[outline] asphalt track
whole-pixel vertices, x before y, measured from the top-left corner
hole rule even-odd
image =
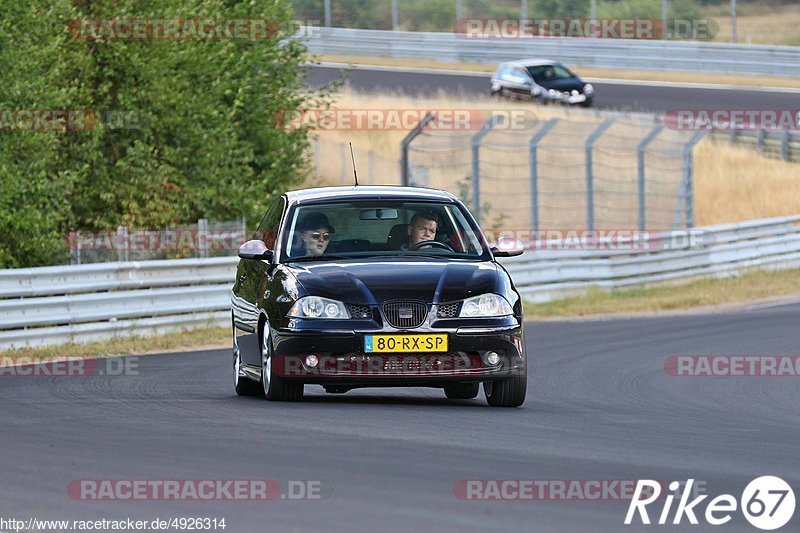
[[[623,526],[626,501],[465,501],[454,497],[454,483],[468,479],[609,480],[704,480],[708,494],[732,493],[737,499],[750,479],[769,474],[784,478],[800,497],[800,377],[725,378],[672,377],[662,367],[671,354],[798,354],[800,304],[785,305],[716,314],[592,321],[535,322],[527,325],[526,340],[532,362],[527,402],[519,409],[489,408],[483,399],[451,402],[434,389],[367,389],[336,396],[325,394],[320,387],[307,387],[306,401],[294,404],[271,403],[261,399],[236,397],[233,390],[229,350],[145,356],[134,360],[129,374],[74,377],[0,377],[0,418],[3,471],[0,495],[3,518],[99,519],[193,517],[226,518],[226,532],[302,531],[708,531],[757,531],[737,512],[732,522],[719,527],[699,526]],[[319,480],[322,491],[320,500],[224,501],[81,501],[68,497],[68,482],[83,479],[240,479]],[[798,531],[799,511],[782,531]]]
[[[672,110],[692,109],[697,110],[725,109],[736,110],[763,110],[800,109],[800,94],[797,90],[784,92],[779,91],[735,88],[670,86],[666,84],[650,84],[644,85],[628,82],[591,81],[596,90],[595,108],[607,110],[662,113]],[[347,71],[347,79],[353,88],[364,91],[386,92],[391,91],[414,95],[426,95],[435,94],[439,91],[454,95],[459,94],[467,96],[488,94],[489,86],[488,80],[490,75],[454,74],[415,71],[411,72],[401,72],[379,68],[360,67]],[[318,87],[339,78],[346,69],[332,66],[315,66],[310,71],[308,85]]]

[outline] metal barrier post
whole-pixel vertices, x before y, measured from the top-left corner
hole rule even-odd
[[[409,180],[410,176],[409,167],[409,150],[411,142],[418,136],[419,136],[427,125],[429,123],[435,118],[435,114],[431,112],[428,112],[418,125],[407,134],[401,142],[401,178],[403,186],[409,186]]]
[[[686,227],[690,228],[694,227],[694,203],[693,162],[692,151],[695,145],[707,135],[707,131],[702,130],[695,133],[687,143],[684,148],[684,170],[678,200],[676,204],[674,219],[673,224],[674,229],[679,229],[681,203],[683,203],[685,215]]]
[[[658,135],[665,127],[662,123],[655,126],[644,138],[639,144],[637,148],[638,178],[638,192],[639,214],[638,219],[640,231],[644,231],[646,224],[646,191],[645,168],[645,152],[646,148]]]
[[[594,144],[599,138],[613,123],[616,119],[610,118],[601,123],[589,137],[586,143],[586,182],[587,204],[587,230],[594,231],[594,190],[593,175],[592,152]]]
[[[198,219],[197,226],[198,256],[202,258],[208,257],[209,242],[208,219]]]
[[[531,137],[529,151],[530,169],[531,219],[531,228],[534,232],[538,231],[538,171],[538,153],[537,155],[538,146],[542,140],[561,119],[555,118],[547,121],[539,131]]]
[[[125,226],[119,226],[117,229],[117,240],[116,244],[117,248],[117,260],[121,262],[127,262],[129,257],[128,254],[130,245],[128,235],[128,228]]]
[[[781,156],[784,161],[789,161],[789,130],[785,130],[782,132],[781,145]]]
[[[471,138],[472,160],[471,187],[472,207],[472,214],[479,223],[481,218],[480,211],[480,163],[479,154],[480,144],[482,140],[492,129],[497,122],[502,119],[500,115],[493,115],[489,121],[485,123],[477,133]]]

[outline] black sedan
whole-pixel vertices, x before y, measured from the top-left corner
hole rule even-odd
[[[359,387],[417,386],[442,388],[449,399],[475,399],[481,382],[489,405],[515,407],[524,403],[527,382],[522,302],[507,272],[494,258],[522,254],[522,245],[516,239],[502,239],[491,248],[470,213],[455,196],[438,190],[400,187],[331,187],[289,192],[277,199],[269,209],[252,239],[241,246],[236,281],[232,289],[233,365],[234,384],[238,395],[264,395],[268,400],[300,401],[306,384],[321,384],[328,393],[343,393]]]
[[[587,107],[591,106],[595,95],[594,87],[583,80],[560,63],[554,61],[542,59],[513,61],[500,64],[491,78],[491,85],[490,94],[497,96],[507,96],[517,98],[531,98],[542,103],[555,102],[571,105],[575,104]]]

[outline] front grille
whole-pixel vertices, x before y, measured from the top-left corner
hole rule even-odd
[[[352,318],[360,319],[367,318],[372,318],[372,312],[370,306],[366,305],[358,305],[352,304],[348,306],[350,314]]]
[[[383,304],[383,312],[386,319],[392,327],[401,328],[415,328],[421,325],[424,321],[427,315],[427,306],[424,302],[412,301],[396,301],[392,302],[387,302]]]
[[[454,303],[439,304],[437,307],[437,318],[453,318],[457,317],[458,311],[460,305],[459,301]]]

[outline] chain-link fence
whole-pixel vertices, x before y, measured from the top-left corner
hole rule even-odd
[[[476,131],[453,131],[446,128],[420,128],[410,134],[401,148],[404,184],[428,186],[454,191],[466,202],[484,227],[529,228],[535,231],[550,228],[612,229],[617,228],[657,230],[690,227],[694,226],[693,199],[692,148],[706,133],[670,130],[659,124],[630,117],[541,120],[533,117],[509,127],[500,117],[494,117]]]

